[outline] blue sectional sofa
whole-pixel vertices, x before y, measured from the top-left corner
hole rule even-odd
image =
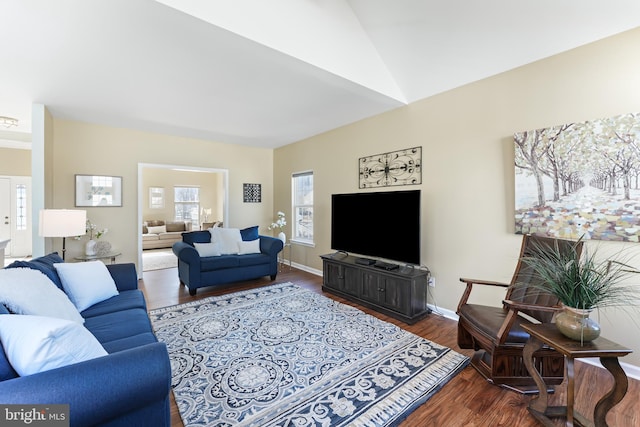
[[[119,293],[80,312],[86,329],[96,337],[108,355],[26,376],[19,376],[8,361],[2,346],[0,346],[0,402],[4,404],[70,404],[70,426],[104,425],[109,426],[170,426],[170,402],[169,397],[171,377],[170,363],[166,345],[158,342],[152,330],[143,294],[138,288],[138,281],[134,264],[116,264],[107,266]],[[27,262],[18,261],[7,268],[27,267],[41,271],[63,290],[61,280],[53,264],[63,262],[56,252]],[[0,315],[19,316],[8,311],[4,305],[0,304]]]
[[[208,230],[187,232],[183,233],[183,241],[174,243],[172,250],[178,258],[178,271],[180,282],[188,287],[190,295],[195,295],[198,288],[230,283],[238,281],[253,279],[269,275],[271,280],[275,280],[278,270],[278,253],[283,249],[283,242],[279,239],[268,236],[258,235],[257,226],[240,230],[242,240],[247,242],[259,240],[259,253],[239,254],[230,254],[211,256],[201,256],[194,245],[211,243],[212,235]]]

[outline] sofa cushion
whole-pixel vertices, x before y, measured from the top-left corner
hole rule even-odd
[[[47,317],[26,315],[1,315],[0,320],[0,335],[7,357],[15,370],[20,376],[30,375],[107,355],[107,353],[94,336],[79,323],[61,319]]]
[[[182,232],[165,232],[167,233],[162,233],[158,235],[159,240],[180,240],[181,238]]]
[[[143,333],[126,337],[107,342],[101,343],[105,350],[110,354],[121,351],[157,342],[157,338],[155,336],[152,332],[145,332]]]
[[[240,233],[243,241],[251,241],[259,239],[258,226],[252,226],[254,227],[250,227],[240,230]]]
[[[209,271],[221,269],[239,267],[239,256],[231,255],[221,255],[223,256],[218,256],[203,258],[202,257],[201,262],[200,271]]]
[[[206,230],[202,231],[195,231],[182,233],[182,238],[184,242],[194,247],[194,243],[207,243],[211,242],[211,237],[212,237],[210,232]]]
[[[166,225],[166,232],[182,232],[186,231],[186,225],[184,221],[179,221],[175,222],[167,222]]]
[[[142,309],[129,309],[87,318],[86,317],[84,326],[97,338],[100,343],[105,343],[152,331],[149,319],[146,311]]]
[[[270,262],[270,257],[267,255],[259,253],[260,254],[250,254],[246,255],[238,256],[238,264],[240,267],[244,267],[256,265],[267,264]]]
[[[114,281],[106,266],[100,260],[80,263],[62,263],[54,265],[60,276],[66,293],[80,312],[97,303],[105,300],[119,294]]]
[[[12,313],[44,316],[70,320],[81,324],[85,321],[65,293],[61,290],[44,274],[39,270],[28,268],[13,268],[9,269],[0,269],[0,302]]]
[[[155,241],[159,240],[159,236],[156,234],[143,234],[142,236],[142,240],[145,241]]]
[[[238,242],[239,247],[239,251],[238,253],[239,255],[250,254],[257,254],[261,252],[260,249],[260,241],[256,239],[256,240]]]
[[[63,289],[61,280],[56,271],[53,265],[56,263],[60,263],[64,262],[57,252],[53,252],[49,254],[29,261],[15,261],[5,268],[16,268],[25,267],[35,269],[40,271],[49,277],[58,288]]]
[[[165,221],[163,220],[149,220],[144,222],[147,227],[152,226],[152,227],[157,226],[161,226],[165,225]]]
[[[84,319],[110,313],[112,313],[124,310],[137,308],[146,310],[146,305],[143,293],[139,290],[129,290],[125,291],[122,291],[117,295],[96,304],[81,312]]]
[[[160,226],[147,226],[148,232],[150,234],[157,234],[166,233],[167,231],[165,224]]]

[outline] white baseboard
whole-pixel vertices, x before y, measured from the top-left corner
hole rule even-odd
[[[631,364],[620,362],[620,364],[623,369],[628,377],[633,379],[640,380],[640,367]],[[428,304],[429,308],[435,313],[441,315],[446,318],[458,321],[458,317],[456,313],[450,310],[441,308]],[[580,361],[581,361],[600,368],[605,369],[600,362],[598,358],[581,358]]]
[[[323,271],[312,268],[308,266],[296,263],[297,262],[292,262],[292,267],[293,267],[300,270],[305,271],[318,276],[323,276]],[[281,267],[285,268],[288,267],[288,263],[286,263]]]

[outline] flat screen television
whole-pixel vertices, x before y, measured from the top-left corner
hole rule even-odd
[[[402,191],[368,192],[345,194],[333,194],[331,208],[331,246],[332,250],[348,252],[356,256],[360,255],[420,265],[420,254],[421,190],[416,190]]]

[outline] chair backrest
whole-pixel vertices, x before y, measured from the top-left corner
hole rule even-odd
[[[582,249],[583,241],[574,241],[531,235],[524,235],[519,258],[506,299],[525,304],[539,305],[548,307],[560,304],[558,298],[553,295],[540,290],[538,286],[540,279],[527,264],[523,261],[523,257],[530,257],[535,255],[539,249],[545,247],[554,248],[557,246],[562,253],[577,250],[579,255]],[[543,323],[549,323],[552,319],[554,313],[535,310],[523,310],[522,312],[534,318]]]

